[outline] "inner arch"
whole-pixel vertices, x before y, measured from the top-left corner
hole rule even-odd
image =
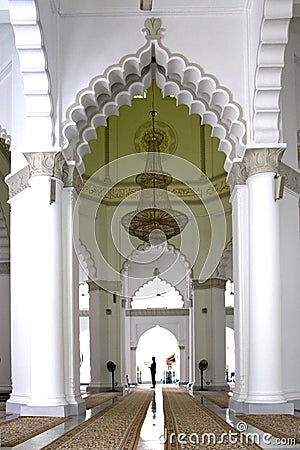
[[[165,383],[169,374],[166,372],[171,372],[171,381],[174,382],[179,379],[180,369],[180,360],[178,343],[176,337],[167,329],[158,325],[144,332],[139,340],[136,353],[137,375],[137,379],[144,383],[150,383],[151,377],[149,367],[151,363],[152,356],[155,356],[157,365],[156,376],[156,381]]]

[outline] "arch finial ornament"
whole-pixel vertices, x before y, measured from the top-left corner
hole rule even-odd
[[[63,151],[68,160],[73,159],[77,162],[78,169],[81,174],[86,170],[82,159],[86,153],[90,153],[89,140],[97,138],[96,129],[100,126],[106,126],[108,116],[118,115],[119,108],[123,105],[130,105],[134,95],[141,95],[150,85],[153,77],[165,96],[172,94],[176,99],[178,105],[183,104],[187,105],[191,114],[198,114],[202,119],[202,124],[209,124],[212,128],[212,136],[218,137],[220,141],[219,150],[226,154],[225,169],[228,173],[235,158],[242,158],[245,150],[245,124],[241,116],[241,107],[236,103],[232,101],[230,92],[219,84],[216,78],[206,73],[198,65],[188,62],[183,55],[171,53],[168,49],[161,44],[162,31],[160,18],[152,18],[145,21],[146,44],[134,54],[127,55],[117,64],[107,68],[103,75],[97,76],[91,80],[88,87],[79,92],[74,103],[67,111],[67,118],[62,130],[64,141]],[[155,62],[150,65],[154,52]]]

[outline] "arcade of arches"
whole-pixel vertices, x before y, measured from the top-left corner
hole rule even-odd
[[[297,141],[300,127],[300,71],[299,2],[262,0],[263,8],[253,1],[232,0],[225,6],[216,0],[196,6],[191,0],[187,11],[167,0],[167,10],[154,5],[153,15],[126,7],[117,0],[114,7],[92,0],[77,9],[72,0],[0,1],[0,97],[0,213],[0,392],[11,394],[6,405],[8,414],[61,416],[84,413],[85,405],[80,392],[80,380],[91,393],[108,389],[111,381],[106,365],[110,359],[116,363],[115,382],[121,391],[129,380],[134,385],[144,380],[153,351],[142,344],[147,334],[161,329],[171,347],[157,357],[161,381],[166,381],[166,371],[172,371],[172,382],[198,389],[200,385],[199,360],[207,359],[206,381],[208,389],[228,389],[226,372],[235,372],[235,384],[228,408],[235,413],[292,413],[300,404],[299,302],[300,282],[299,200],[300,184]],[[136,176],[145,170],[151,126],[150,110],[156,109],[155,126],[159,138],[162,169],[173,178],[166,192],[172,208],[188,218],[183,231],[168,240],[143,242],[126,231],[121,219],[141,205]],[[234,288],[234,305],[224,302]],[[166,194],[157,191],[156,202]]]

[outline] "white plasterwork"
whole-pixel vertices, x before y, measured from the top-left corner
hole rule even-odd
[[[233,158],[242,157],[244,153],[245,124],[241,116],[241,107],[232,100],[230,92],[219,85],[215,78],[207,74],[198,65],[188,62],[182,55],[171,53],[161,42],[161,22],[159,18],[152,18],[145,21],[146,44],[135,53],[128,55],[121,59],[120,63],[107,68],[103,75],[97,76],[90,81],[89,86],[78,93],[74,104],[69,107],[67,113],[67,118],[62,130],[64,138],[64,153],[67,159],[76,159],[78,163],[78,169],[82,175],[85,169],[82,158],[86,153],[90,153],[89,140],[97,138],[96,129],[100,126],[105,126],[110,115],[118,113],[119,108],[123,105],[131,105],[131,101],[134,95],[141,95],[151,83],[153,76],[163,92],[163,96],[173,95],[176,99],[177,105],[184,104],[189,108],[190,114],[197,114],[201,116],[203,124],[209,124],[212,128],[212,135],[220,140],[219,150],[226,153],[225,170],[229,171]],[[151,64],[153,45],[156,62]]]
[[[293,14],[293,0],[265,0],[264,7],[264,15],[261,27],[261,32],[257,60],[257,64],[255,80],[256,90],[254,96],[254,129],[253,142],[259,143],[274,142],[280,142],[282,138],[278,124],[280,116],[280,95],[282,87],[281,79],[281,75],[284,65],[284,58],[286,45],[288,41],[288,33],[290,20]]]

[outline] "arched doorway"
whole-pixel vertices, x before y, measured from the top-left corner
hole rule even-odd
[[[155,356],[157,365],[156,376],[157,383],[166,383],[178,381],[180,376],[180,351],[177,340],[173,333],[159,325],[157,325],[143,333],[138,342],[136,353],[136,368],[138,382],[143,383],[150,383],[151,379],[149,367],[151,363],[152,356]]]

